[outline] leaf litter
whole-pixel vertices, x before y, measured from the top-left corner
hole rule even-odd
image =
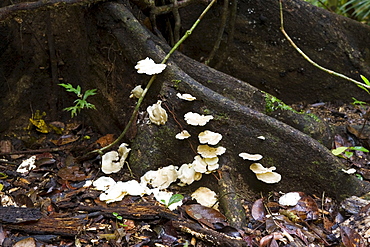
[[[266,198],[242,199],[248,224],[237,229],[231,225],[222,211],[200,205],[188,195],[184,195],[183,205],[172,212],[155,199],[153,194],[144,196],[124,196],[123,200],[107,204],[99,200],[100,192],[90,187],[88,181],[96,180],[100,167],[100,160],[95,158],[82,161],[80,166],[75,161],[84,152],[108,145],[114,140],[113,135],[100,136],[89,129],[80,125],[69,126],[63,123],[57,123],[58,129],[51,128],[49,123],[33,124],[28,130],[26,141],[21,142],[15,139],[9,138],[0,141],[0,152],[4,153],[15,152],[10,155],[2,155],[0,183],[2,187],[1,192],[0,241],[4,247],[25,243],[32,245],[43,243],[47,246],[89,246],[98,245],[121,246],[341,246],[368,246],[370,237],[370,214],[368,198],[351,197],[339,204],[324,195],[307,195],[302,192],[279,193],[274,191]],[[352,128],[347,127],[337,134],[333,148],[346,147],[366,146],[366,132],[361,132],[362,119],[355,120],[347,116],[354,116],[357,111],[355,106],[345,106],[346,111],[334,110],[333,106],[320,105],[323,116],[341,126],[350,122]],[[341,158],[349,169],[356,169],[356,174],[367,180],[370,176],[368,170],[368,153],[353,148],[351,156]],[[20,164],[34,156],[33,169],[24,174],[14,172]],[[127,181],[132,179],[128,170],[124,168],[119,172],[120,180]],[[294,196],[293,203],[282,203],[283,198],[292,193]],[[13,151],[35,149],[38,153]],[[317,107],[308,106],[307,110],[316,111]],[[324,107],[329,108],[330,113],[323,111]],[[222,240],[221,244],[210,239]],[[42,119],[40,113],[37,120]],[[176,185],[173,192],[177,192]],[[352,127],[353,123],[359,126]]]

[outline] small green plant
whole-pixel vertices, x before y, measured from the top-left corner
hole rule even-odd
[[[353,151],[357,151],[368,152],[370,151],[361,146],[356,146],[352,147],[339,147],[335,149],[331,150],[332,154],[334,154],[336,156],[348,159],[349,157],[350,159],[353,155]]]
[[[357,98],[352,97],[353,102],[350,104],[356,105],[363,106],[367,104],[366,102],[355,99]]]
[[[112,214],[116,219],[118,221],[122,221],[123,219],[123,217],[118,214],[119,213],[113,212]],[[118,223],[117,222],[118,226],[122,227],[126,227],[128,226],[122,223]]]
[[[87,98],[90,96],[95,95],[97,89],[93,89],[87,90],[83,93],[81,92],[81,88],[79,85],[75,88],[70,84],[64,84],[62,83],[57,85],[64,87],[68,93],[69,92],[75,93],[78,98],[74,101],[75,105],[70,107],[64,108],[65,111],[70,111],[71,113],[71,117],[77,116],[78,113],[83,109],[96,109],[94,104],[87,102]]]
[[[183,200],[184,196],[180,194],[176,194],[172,195],[167,204],[165,200],[161,200],[162,203],[166,205],[166,207],[170,207],[169,206],[182,200]]]

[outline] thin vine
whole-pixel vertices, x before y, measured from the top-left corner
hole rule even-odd
[[[130,118],[129,121],[120,135],[117,139],[110,144],[102,148],[93,151],[87,154],[100,153],[98,154],[103,154],[105,150],[109,149],[120,142],[127,132],[132,124],[134,122],[139,111],[139,109],[144,99],[152,84],[156,78],[156,75],[153,75],[149,81],[141,96],[138,100],[138,101]],[[217,0],[212,0],[204,10],[198,18],[190,29],[186,31],[182,38],[178,41],[168,53],[162,61],[161,64],[165,64],[173,53],[177,50],[180,45],[188,38],[209,10],[216,1]]]

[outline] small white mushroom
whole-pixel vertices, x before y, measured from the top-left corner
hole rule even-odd
[[[181,99],[188,101],[192,101],[196,100],[196,97],[195,97],[190,94],[184,93],[186,94],[177,93],[176,96]]]
[[[295,206],[301,198],[301,195],[300,197],[299,192],[290,192],[285,194],[279,198],[279,204],[285,206]]]
[[[110,187],[116,184],[116,183],[113,178],[109,177],[102,176],[93,182],[93,185],[97,191],[98,190],[107,191]]]
[[[126,194],[127,196],[127,191],[124,190],[123,182],[121,181],[120,181],[115,184],[111,186],[110,187],[106,192],[101,194],[98,198],[102,201],[106,201],[106,203],[111,203],[117,201],[121,201]]]
[[[263,156],[259,154],[254,154],[244,153],[240,153],[239,156],[245,160],[257,161],[263,158]]]
[[[150,121],[155,124],[158,125],[164,125],[167,121],[168,116],[165,110],[161,105],[162,101],[158,100],[158,102],[147,108],[147,113],[148,111]]]
[[[109,151],[111,152],[108,152],[102,156],[102,170],[105,174],[109,174],[118,172],[123,167],[123,163],[122,166],[119,161],[119,156],[118,152],[114,151]]]
[[[213,207],[214,209],[218,209],[217,196],[217,194],[213,191],[206,187],[199,187],[198,189],[191,194],[191,197],[197,201],[200,204],[206,207]]]
[[[24,174],[28,174],[29,172],[35,168],[36,168],[35,162],[36,160],[36,156],[34,155],[29,158],[23,161],[22,162],[18,167],[16,171],[16,172]]]
[[[274,183],[278,183],[281,179],[281,175],[275,172],[265,172],[267,173],[256,174],[257,179],[258,179],[266,183],[270,183],[268,184]]]
[[[139,85],[135,87],[131,92],[130,98],[138,98],[138,100],[141,96],[144,90],[143,89],[141,86],[142,85]]]
[[[176,134],[175,138],[181,140],[189,138],[191,136],[189,132],[187,130],[183,130],[183,131],[177,134]]]
[[[348,174],[352,174],[356,173],[356,169],[352,168],[348,169],[349,170],[342,169],[343,172]]]
[[[179,168],[178,173],[178,178],[180,181],[179,185],[182,186],[188,185],[194,183],[192,182],[197,181],[201,179],[202,175],[201,173],[195,171],[194,169],[194,165],[192,164],[184,164]]]
[[[123,167],[125,161],[128,156],[129,152],[130,152],[131,148],[128,148],[128,144],[124,143],[123,143],[119,146],[118,151],[120,157],[120,161],[119,161],[121,166]]]
[[[164,189],[169,187],[171,183],[175,182],[178,178],[177,167],[176,167],[172,165],[165,167],[161,168],[156,171],[149,171],[142,176],[141,179],[141,184],[146,186],[146,184],[150,184],[155,188]]]
[[[194,157],[194,161],[192,162],[193,166],[193,167],[196,172],[203,173],[207,172],[207,163],[202,159],[200,155],[198,155]]]
[[[152,75],[161,73],[166,67],[166,65],[164,64],[156,64],[151,58],[147,57],[146,59],[138,61],[136,67],[135,65],[135,69],[137,69],[137,73],[141,74],[144,73],[148,75]]]
[[[199,145],[197,149],[197,152],[204,158],[213,158],[226,152],[226,148],[222,147],[216,147],[218,148],[211,147],[207,145]]]
[[[218,144],[218,142],[222,139],[222,135],[218,133],[207,130],[202,132],[198,135],[199,141],[200,143],[205,144],[214,145]]]
[[[277,169],[273,166],[269,168],[265,168],[262,164],[258,163],[254,163],[252,164],[251,164],[250,168],[254,173],[259,174],[265,173],[267,172],[271,172]]]
[[[185,122],[186,121],[189,125],[198,126],[203,126],[210,121],[214,117],[211,115],[201,115],[197,113],[189,112],[184,115]]]

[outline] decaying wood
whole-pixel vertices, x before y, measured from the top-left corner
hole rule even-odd
[[[232,169],[226,165],[221,168],[220,179],[218,182],[219,188],[219,198],[220,206],[224,213],[227,218],[230,225],[236,228],[241,228],[247,225],[245,210],[242,206],[240,197],[235,189],[236,185],[231,177],[231,173]]]
[[[39,220],[42,216],[40,210],[35,208],[30,208],[10,207],[0,207],[0,223],[8,224],[12,223],[12,224]]]
[[[28,233],[37,234],[51,234],[63,236],[75,236],[84,229],[84,225],[85,227],[87,221],[76,218],[68,217],[62,218],[55,215],[50,215],[52,216],[44,217],[40,218],[38,221],[26,223],[16,224],[4,224],[4,228],[23,231]]]

